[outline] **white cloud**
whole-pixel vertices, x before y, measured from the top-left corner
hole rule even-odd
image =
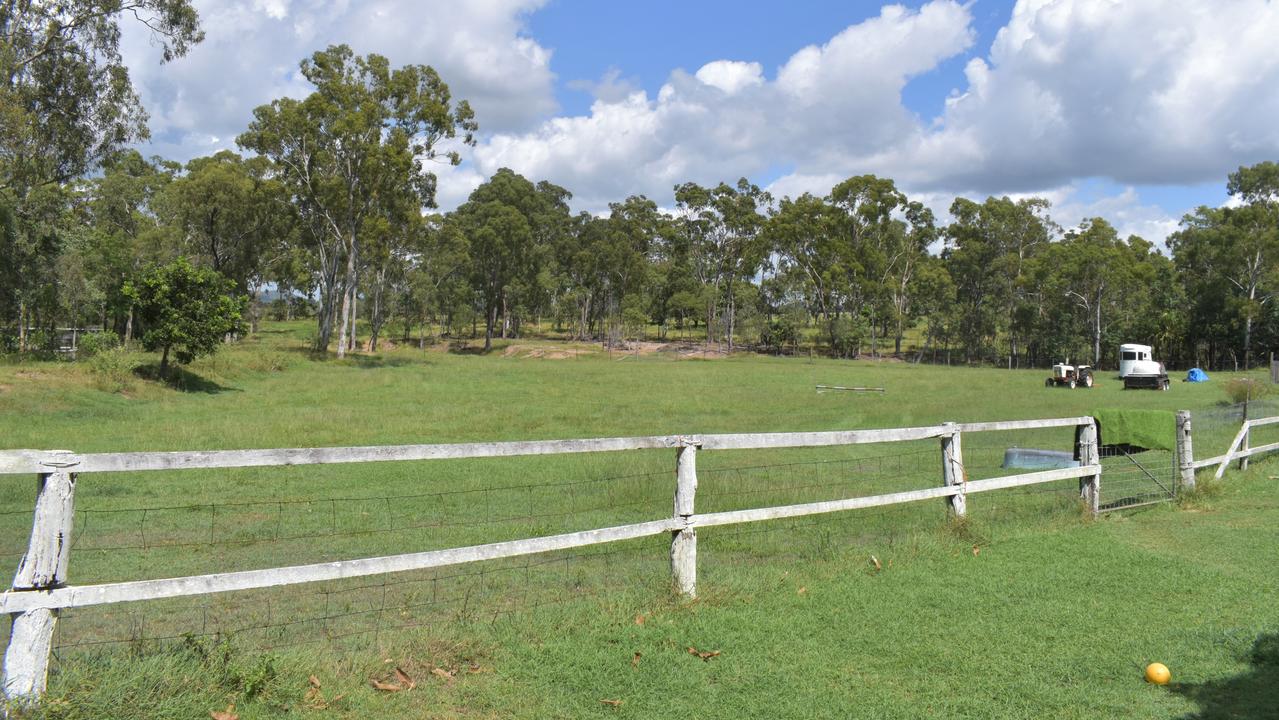
[[[523,128],[555,112],[550,51],[525,35],[522,20],[546,0],[485,0],[481,2],[453,2],[449,0],[377,0],[360,2],[312,0],[196,0],[207,38],[185,57],[161,68],[148,34],[138,23],[127,23],[121,48],[150,115],[154,141],[148,151],[183,160],[230,146],[247,125],[254,107],[282,96],[302,97],[312,90],[297,73],[298,63],[315,51],[334,43],[348,43],[359,55],[374,52],[387,56],[394,65],[417,63],[433,65],[456,97],[471,101],[483,131]]]
[[[698,70],[695,74],[696,79],[706,85],[717,88],[731,96],[744,88],[763,85],[764,81],[762,67],[759,63],[721,60],[708,63]]]
[[[898,170],[899,176],[936,187],[960,185],[990,190],[1047,188],[1080,177],[1106,177],[1122,183],[1189,183],[1222,178],[1228,170],[1279,152],[1279,126],[1272,120],[1279,112],[1279,53],[1274,52],[1274,38],[1279,35],[1279,5],[1261,0],[1163,2],[1159,0],[1021,0],[992,45],[988,58],[970,60],[966,69],[968,88],[948,101],[939,129],[885,155],[879,167]]]
[[[852,159],[876,152],[883,145],[902,141],[913,133],[914,117],[901,103],[900,94],[907,81],[966,49],[973,41],[967,8],[949,0],[937,0],[916,11],[888,5],[879,15],[844,30],[823,45],[806,47],[793,55],[769,81],[758,63],[721,60],[704,65],[693,74],[675,69],[654,97],[638,90],[621,98],[597,99],[587,116],[549,119],[531,132],[495,134],[474,151],[474,164],[484,176],[506,166],[534,179],[549,179],[577,193],[575,205],[595,209],[631,194],[645,194],[664,201],[676,183],[691,181],[710,183],[756,174],[779,162],[808,166],[820,173],[849,166]]]
[[[1054,201],[1054,216],[1066,227],[1089,215],[1105,215],[1122,231],[1159,241],[1175,226],[1175,218],[1130,188],[1100,199],[1079,178],[1105,178],[1122,186],[1220,181],[1236,167],[1279,155],[1279,55],[1272,48],[1279,33],[1279,3],[1260,0],[1122,0],[1020,0],[990,47],[973,48],[972,3],[934,0],[914,10],[894,5],[819,44],[797,49],[780,67],[766,68],[749,57],[716,59],[692,71],[674,68],[658,92],[646,93],[624,75],[639,68],[612,68],[598,83],[577,85],[596,97],[587,115],[555,118],[551,52],[525,33],[524,18],[547,0],[362,0],[197,0],[209,38],[187,57],[160,69],[156,51],[134,24],[125,37],[125,54],[150,112],[157,143],[150,150],[181,159],[231,146],[255,106],[282,95],[310,92],[296,71],[299,59],[333,42],[349,42],[358,53],[381,52],[397,64],[417,62],[435,65],[457,96],[474,102],[483,135],[461,168],[438,168],[441,208],[450,209],[500,166],[562,185],[575,193],[574,207],[597,211],[633,193],[670,205],[673,185],[690,180],[706,184],[789,171],[769,185],[774,195],[825,194],[837,181],[863,172],[887,176],[942,215],[954,196],[1039,194]],[[939,117],[923,120],[901,101],[904,87],[953,57],[965,63],[963,87],[952,90]]]

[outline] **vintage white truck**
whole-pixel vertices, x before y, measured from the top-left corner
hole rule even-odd
[[[1167,391],[1170,387],[1170,383],[1164,364],[1152,360],[1152,349],[1149,345],[1131,344],[1122,344],[1120,348],[1119,373],[1126,389],[1147,388]]]

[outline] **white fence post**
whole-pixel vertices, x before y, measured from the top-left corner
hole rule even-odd
[[[1243,410],[1243,440],[1240,448],[1242,452],[1250,449],[1250,435],[1249,414],[1249,401],[1245,399]],[[1241,471],[1247,470],[1249,463],[1249,458],[1247,454],[1239,460],[1238,467]]]
[[[944,486],[961,486],[961,490],[966,486],[967,474],[963,464],[962,451],[961,432],[954,422],[948,422],[943,424],[944,432],[940,439],[942,456],[943,482]],[[966,513],[966,496],[964,492],[949,497],[948,504],[956,517],[964,517]]]
[[[39,475],[33,525],[28,551],[20,563],[12,588],[14,592],[51,589],[64,584],[66,579],[74,510],[74,488],[76,476],[68,468],[76,463],[70,459],[63,467]],[[6,702],[27,702],[37,699],[45,690],[53,635],[57,619],[57,611],[41,608],[13,614],[9,643],[5,653],[3,669],[3,685]]]
[[[1191,491],[1195,491],[1196,483],[1193,451],[1191,413],[1185,410],[1181,410],[1176,413],[1176,450],[1181,488]]]
[[[694,504],[697,484],[696,459],[699,442],[691,438],[681,438],[677,453],[676,486],[674,498],[674,518],[683,528],[672,531],[672,540],[670,553],[672,577],[678,592],[689,597],[696,597],[697,551],[696,531],[693,526]]]
[[[1078,440],[1080,461],[1082,466],[1101,465],[1097,426],[1095,419],[1081,426]],[[1091,514],[1098,515],[1100,508],[1100,489],[1101,473],[1085,476],[1080,478],[1080,496]]]

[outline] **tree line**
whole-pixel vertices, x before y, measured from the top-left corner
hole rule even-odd
[[[1189,213],[1168,241],[1168,253],[1097,216],[1067,230],[1053,223],[1044,199],[955,199],[945,223],[886,178],[860,174],[837,184],[827,194],[777,198],[745,179],[709,186],[688,182],[674,188],[674,207],[667,211],[643,195],[621,199],[601,214],[571,212],[569,189],[500,169],[452,212],[436,213],[434,162],[456,164],[478,130],[473,112],[428,65],[393,66],[380,55],[359,56],[343,45],[314,53],[299,68],[316,90],[304,99],[281,98],[258,108],[232,150],[182,163],[145,157],[125,145],[146,135],[140,108],[109,49],[114,36],[88,22],[56,28],[0,13],[7,85],[0,92],[0,119],[7,124],[0,161],[0,341],[7,352],[39,352],[60,327],[92,327],[127,340],[140,335],[137,290],[149,270],[178,260],[225,278],[234,295],[248,299],[250,333],[264,313],[315,318],[314,348],[338,354],[385,343],[482,336],[485,344],[551,327],[574,339],[618,343],[644,338],[693,338],[724,347],[789,352],[810,348],[839,357],[891,354],[919,361],[1039,366],[1066,358],[1108,367],[1120,342],[1146,342],[1173,365],[1247,368],[1275,346],[1279,319],[1271,300],[1279,279],[1279,166],[1267,161],[1229,175],[1230,204]],[[186,0],[145,0],[166,57],[180,55],[201,36]],[[82,64],[80,76],[40,72],[40,63]]]

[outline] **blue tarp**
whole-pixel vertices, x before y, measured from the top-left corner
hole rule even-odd
[[[1200,368],[1193,368],[1188,371],[1186,379],[1187,382],[1195,383],[1208,381],[1209,379],[1208,375]]]

